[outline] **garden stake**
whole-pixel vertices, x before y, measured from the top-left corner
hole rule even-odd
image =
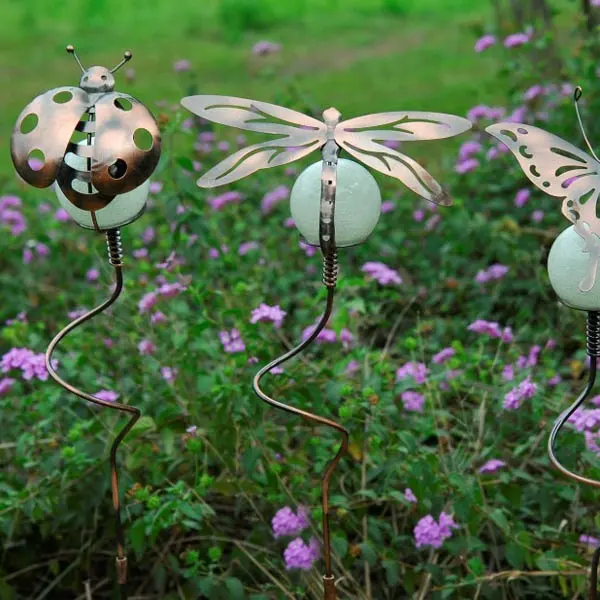
[[[594,152],[587,137],[579,111],[578,102],[582,95],[582,89],[577,87],[574,94],[575,107],[578,121],[585,142],[593,157],[591,157],[571,144],[552,134],[531,125],[515,123],[496,123],[485,130],[506,145],[516,157],[525,174],[536,186],[550,195],[562,199],[562,213],[573,224],[562,232],[553,243],[548,258],[548,272],[551,285],[561,301],[568,307],[587,312],[586,349],[590,362],[586,387],[573,404],[562,413],[553,425],[548,442],[548,451],[551,462],[562,474],[577,482],[600,488],[600,482],[575,473],[562,465],[555,454],[556,443],[559,432],[578,408],[582,406],[594,387],[597,370],[597,360],[600,355],[600,285],[596,282],[600,255],[600,220],[597,215],[597,204],[600,193],[600,161]],[[592,558],[589,596],[590,600],[597,600],[597,573],[600,556],[600,548],[596,548]]]
[[[331,420],[285,404],[270,397],[260,387],[261,378],[278,366],[305,350],[318,336],[331,316],[338,271],[337,248],[355,245],[365,240],[375,227],[379,218],[381,198],[377,183],[367,170],[355,162],[338,158],[341,149],[378,171],[398,179],[422,197],[441,205],[451,205],[451,199],[444,189],[415,161],[384,144],[395,142],[453,137],[471,128],[471,123],[463,118],[438,113],[408,112],[379,113],[340,122],[340,114],[334,107],[325,110],[321,121],[289,109],[267,103],[232,97],[199,95],[184,98],[181,104],[199,117],[215,122],[257,132],[276,135],[276,139],[241,149],[215,166],[198,180],[198,186],[210,188],[233,182],[262,169],[289,163],[301,158],[320,148],[323,160],[308,167],[296,180],[290,196],[292,215],[296,225],[309,244],[320,247],[323,257],[323,282],[327,290],[325,311],[309,337],[297,346],[260,369],[253,379],[253,389],[259,398],[275,408],[300,416],[312,423],[328,426],[341,434],[342,440],[340,448],[325,470],[322,480],[323,548],[325,571],[323,578],[324,600],[335,600],[337,595],[331,561],[329,510],[329,490],[332,476],[348,447],[349,433],[342,425]]]
[[[57,346],[71,331],[112,305],[121,293],[123,285],[123,255],[119,228],[137,219],[144,210],[149,188],[149,178],[160,159],[161,139],[156,121],[146,107],[133,97],[114,91],[114,73],[133,56],[127,51],[122,61],[111,70],[99,66],[83,67],[72,46],[67,46],[67,51],[73,55],[82,71],[79,87],[62,87],[53,89],[38,96],[26,107],[18,118],[11,137],[11,156],[18,173],[27,183],[44,189],[52,184],[62,206],[81,227],[105,233],[110,264],[114,267],[116,282],[112,296],[99,306],[68,324],[51,342],[46,353],[46,367],[52,378],[66,390],[91,403],[127,414],[130,419],[114,440],[110,452],[112,499],[115,512],[117,545],[116,568],[121,597],[126,597],[127,565],[124,544],[124,533],[121,521],[117,463],[117,451],[120,444],[142,414],[137,408],[116,402],[110,402],[86,393],[63,380],[54,369],[52,355]]]

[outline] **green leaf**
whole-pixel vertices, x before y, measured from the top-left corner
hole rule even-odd
[[[399,584],[400,581],[398,565],[398,562],[393,560],[383,560],[382,564],[385,570],[387,584],[389,587],[393,587]]]
[[[240,580],[234,577],[229,577],[225,579],[225,583],[228,593],[228,597],[232,600],[244,600],[245,596],[244,588]]]
[[[141,436],[151,431],[156,431],[156,424],[152,417],[145,415],[139,419],[131,430],[130,437],[134,437]]]

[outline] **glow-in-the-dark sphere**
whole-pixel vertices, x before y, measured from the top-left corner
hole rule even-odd
[[[335,241],[337,247],[347,247],[361,243],[370,235],[379,220],[381,205],[381,194],[377,182],[368,170],[356,162],[345,159],[339,159],[337,167],[337,179],[334,222],[335,226]],[[291,191],[290,200],[291,214],[298,229],[308,244],[319,246],[319,228],[322,162],[318,161],[306,168],[298,177]]]
[[[581,291],[582,283],[590,282],[591,270],[596,265],[594,248],[590,253],[588,243],[576,231],[574,226],[570,226],[557,237],[551,248],[548,259],[548,272],[551,285],[563,303],[574,309],[589,311],[600,311],[600,274],[596,273],[595,283],[589,291]],[[600,242],[594,234],[590,234],[592,243],[598,246]]]
[[[134,221],[143,213],[148,195],[150,183],[148,179],[138,187],[126,193],[118,195],[105,207],[96,211],[95,214],[99,229],[103,231],[118,228]],[[85,228],[94,229],[91,212],[80,209],[70,202],[56,182],[53,187],[61,205],[78,224]],[[73,168],[84,171],[86,167],[86,158],[72,153],[67,153],[64,160]],[[78,144],[85,144],[84,140]]]

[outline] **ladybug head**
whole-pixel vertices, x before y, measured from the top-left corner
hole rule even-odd
[[[79,85],[83,90],[89,93],[102,93],[114,91],[115,81],[113,74],[122,66],[132,58],[132,53],[128,51],[124,54],[123,60],[110,70],[104,67],[98,66],[93,66],[85,69],[79,59],[73,46],[69,45],[66,50],[73,55],[82,71],[82,76],[80,80]]]

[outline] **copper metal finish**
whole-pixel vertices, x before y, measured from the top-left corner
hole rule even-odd
[[[110,449],[111,482],[113,505],[115,511],[117,544],[116,555],[116,564],[118,584],[125,585],[127,577],[127,559],[124,548],[124,531],[121,521],[118,476],[117,452],[121,443],[140,417],[141,413],[136,407],[116,402],[105,401],[83,391],[62,379],[52,365],[53,354],[59,343],[71,332],[79,326],[104,311],[115,302],[120,295],[123,287],[122,258],[120,235],[119,230],[111,230],[106,233],[109,259],[115,270],[116,282],[115,288],[110,298],[100,305],[84,315],[74,320],[58,333],[50,343],[46,352],[46,367],[51,377],[66,390],[87,401],[102,407],[118,411],[129,416],[129,420],[116,437]],[[125,596],[125,591],[122,587],[121,596]]]
[[[214,122],[257,132],[280,136],[275,139],[240,150],[212,168],[198,180],[198,186],[210,188],[233,182],[259,170],[292,162],[323,146],[329,140],[333,140],[355,158],[376,170],[400,180],[415,193],[437,204],[448,205],[452,202],[449,196],[427,171],[409,157],[386,146],[381,142],[390,141],[401,142],[449,138],[471,129],[471,123],[466,119],[446,114],[426,112],[396,112],[367,115],[331,125],[289,109],[262,102],[225,96],[201,95],[187,97],[180,101],[182,105],[196,115]]]
[[[41,94],[26,107],[18,118],[11,137],[11,154],[16,170],[25,181],[37,187],[46,187],[56,181],[67,198],[78,208],[94,212],[108,205],[116,195],[131,191],[150,177],[160,159],[161,139],[158,126],[152,115],[143,104],[131,96],[114,91],[115,81],[112,73],[132,58],[130,52],[125,53],[124,59],[111,70],[98,66],[83,68],[71,45],[66,50],[73,54],[83,71],[79,87],[61,87]],[[88,166],[86,170],[75,169],[67,159],[70,154],[85,157]],[[35,150],[43,152],[43,164],[40,170],[33,170],[28,161]],[[87,133],[87,145],[74,143],[75,132]],[[144,135],[151,143],[142,144]]]
[[[555,453],[557,437],[563,427],[576,410],[581,407],[590,395],[595,383],[597,372],[597,360],[600,355],[600,312],[589,312],[588,317],[586,334],[587,342],[587,353],[590,358],[590,363],[588,373],[588,380],[586,386],[574,403],[561,414],[553,426],[548,441],[548,454],[553,465],[565,476],[576,482],[585,484],[600,489],[600,481],[580,475],[570,470],[561,463]],[[592,558],[590,581],[589,600],[598,600],[597,584],[598,566],[600,558],[600,548],[597,548]]]
[[[487,132],[505,144],[516,157],[525,174],[538,188],[552,196],[562,199],[562,212],[574,225],[574,229],[586,243],[586,249],[590,254],[588,275],[580,284],[580,291],[589,291],[594,285],[600,257],[600,220],[595,213],[600,190],[600,163],[590,144],[583,125],[577,104],[583,92],[579,86],[575,91],[574,98],[578,122],[589,150],[593,158],[559,137],[531,125],[515,123],[499,123],[486,128]],[[597,359],[600,355],[600,312],[588,312],[586,336],[587,342],[587,353],[590,358],[588,380],[585,388],[573,404],[560,415],[553,426],[548,441],[548,452],[550,460],[556,469],[573,481],[600,489],[600,482],[578,474],[563,466],[555,454],[557,436],[568,420],[589,396],[595,384],[597,369]],[[594,553],[592,561],[589,596],[590,600],[597,600],[597,572],[600,559],[600,547]]]
[[[580,289],[583,293],[592,289],[596,279],[596,273],[600,257],[600,220],[597,215],[596,209],[600,192],[600,164],[589,144],[577,107],[577,102],[581,96],[581,88],[577,88],[574,97],[579,122],[586,142],[594,158],[573,145],[554,135],[536,127],[526,124],[502,122],[487,127],[486,131],[507,146],[515,156],[528,179],[544,192],[562,200],[562,214],[575,225],[575,229],[585,242],[590,256],[590,264],[587,277],[580,283]]]

